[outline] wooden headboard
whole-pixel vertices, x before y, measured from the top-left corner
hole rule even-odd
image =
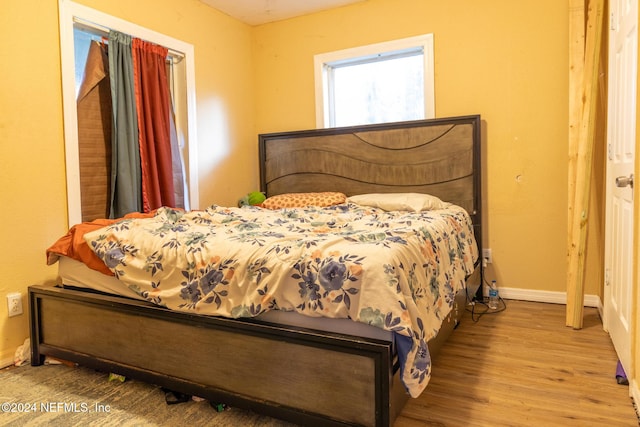
[[[476,236],[479,241],[481,224],[480,115],[415,121],[265,134],[259,135],[261,189],[267,196],[296,192],[337,191],[350,195],[369,193],[414,192],[431,194],[465,208],[470,214],[476,229]]]
[[[348,196],[369,193],[398,193],[413,192],[430,194],[465,208],[471,216],[478,249],[482,254],[481,179],[481,120],[479,115],[337,128],[263,134],[259,135],[259,144],[261,189],[267,196],[298,192],[340,191]],[[477,263],[477,273],[466,284],[477,300],[482,301],[484,271],[480,256]]]

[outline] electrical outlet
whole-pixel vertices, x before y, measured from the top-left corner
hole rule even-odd
[[[7,294],[8,316],[11,317],[23,314],[22,299],[22,294],[17,292]]]
[[[492,250],[489,248],[484,248],[483,251],[483,257],[484,261],[488,264],[492,263]]]

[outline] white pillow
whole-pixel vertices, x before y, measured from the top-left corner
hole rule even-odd
[[[364,206],[376,207],[388,211],[411,211],[418,212],[428,210],[445,209],[453,204],[444,202],[437,197],[428,194],[414,193],[373,193],[369,194],[365,194],[348,197],[346,201]]]

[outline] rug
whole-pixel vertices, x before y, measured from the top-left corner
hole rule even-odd
[[[5,426],[179,426],[210,426],[233,427],[239,426],[284,427],[295,425],[237,408],[228,408],[220,412],[207,401],[191,399],[187,402],[169,405],[166,401],[165,392],[160,387],[134,380],[110,380],[109,374],[86,368],[58,364],[34,367],[27,365],[0,370],[0,425]]]

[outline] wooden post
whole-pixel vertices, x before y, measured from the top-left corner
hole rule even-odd
[[[568,169],[568,219],[567,248],[571,248],[573,237],[573,227],[572,227],[576,187],[576,171],[578,152],[579,129],[582,116],[582,88],[585,53],[585,4],[585,0],[569,0],[569,57],[570,61],[569,78],[569,114]],[[567,326],[573,317],[574,305],[568,282],[567,286]],[[568,274],[567,281],[571,278]]]
[[[584,53],[584,62],[578,102],[572,105],[573,109],[570,113],[569,171],[573,175],[569,177],[569,234],[567,280],[567,311],[566,324],[576,329],[582,328],[583,319],[585,258],[589,202],[591,190],[591,178],[593,158],[593,149],[595,142],[596,101],[598,90],[598,77],[604,9],[604,0],[589,0],[586,30],[586,41]],[[572,33],[571,38],[579,38],[576,34]],[[579,118],[576,129],[574,121]],[[573,22],[574,14],[572,9],[571,17]],[[580,24],[574,21],[574,25]]]
[[[580,123],[582,116],[582,89],[585,53],[585,4],[585,0],[570,0],[569,11],[569,57],[570,61],[569,78],[569,126],[568,169],[568,236],[567,247],[569,256],[573,241],[573,220],[576,189],[576,172],[578,153],[578,146]],[[575,308],[574,300],[575,286],[571,272],[567,269],[567,288],[566,323],[568,327],[572,324]]]

